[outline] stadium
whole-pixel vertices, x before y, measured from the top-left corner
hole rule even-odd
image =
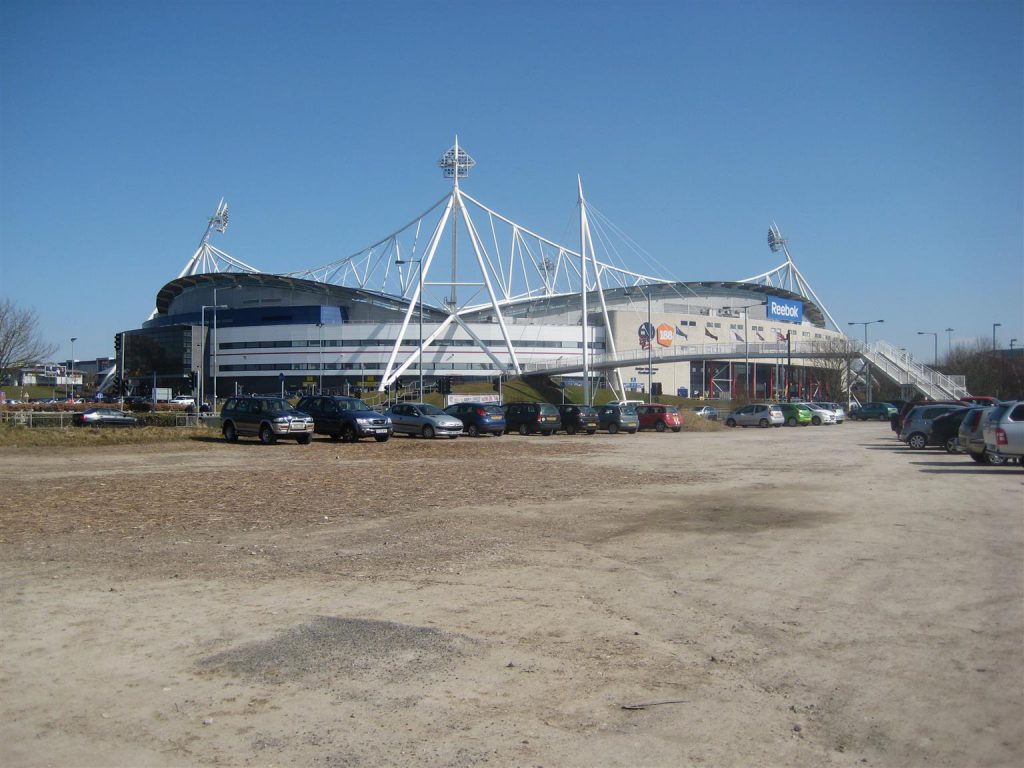
[[[106,382],[121,391],[192,393],[207,403],[237,392],[385,392],[412,387],[445,389],[453,382],[493,383],[504,376],[551,376],[580,383],[588,400],[595,386],[609,386],[624,398],[640,391],[728,399],[738,394],[777,399],[787,392],[805,397],[845,399],[815,372],[839,350],[856,353],[852,376],[863,375],[867,364],[884,364],[887,350],[862,347],[846,338],[797,268],[778,227],[769,228],[768,246],[785,260],[764,274],[736,281],[682,282],[629,268],[611,238],[629,241],[579,193],[580,238],[574,247],[557,243],[512,221],[467,194],[459,185],[475,163],[457,143],[438,162],[452,190],[405,226],[365,249],[324,265],[285,274],[268,274],[215,247],[210,240],[227,229],[228,207],[222,200],[208,223],[200,244],[179,275],[159,290],[152,315],[141,327],[116,334],[116,366]],[[923,389],[911,370],[917,363],[897,360],[901,382]],[[639,260],[651,260],[634,248]]]

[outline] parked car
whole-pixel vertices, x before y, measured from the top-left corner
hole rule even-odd
[[[662,404],[648,404],[635,407],[639,422],[639,430],[654,428],[658,432],[663,432],[669,429],[674,432],[679,432],[682,428],[683,424],[681,415],[675,406]]]
[[[467,402],[462,402],[451,405],[444,411],[462,422],[464,431],[472,437],[488,434],[500,436],[505,432],[506,422],[504,412],[501,407],[493,403]]]
[[[852,408],[849,414],[850,418],[862,421],[871,420],[889,421],[894,416],[898,415],[898,410],[893,404],[882,402],[868,402]]]
[[[450,415],[438,407],[428,403],[397,403],[385,414],[393,423],[394,433],[412,436],[420,435],[425,438],[447,437],[453,439],[457,438],[462,433],[463,425],[461,420]]]
[[[905,415],[903,428],[899,434],[899,439],[913,449],[925,449],[928,444],[928,431],[934,419],[942,415],[965,407],[962,403],[956,404],[931,404],[914,406]]]
[[[744,406],[729,413],[725,421],[726,426],[732,427],[739,426],[745,427],[752,426],[758,426],[764,428],[772,426],[781,426],[785,421],[782,410],[778,404],[755,403]]]
[[[831,411],[834,416],[836,424],[841,424],[845,422],[846,416],[845,408],[842,404],[834,402],[820,402],[819,405]]]
[[[937,400],[924,399],[906,403],[900,410],[898,414],[894,419],[890,419],[891,428],[895,431],[898,437],[903,434],[905,420],[910,411],[917,407],[925,405],[950,405],[960,407],[967,407],[967,404],[959,400]]]
[[[1006,459],[1000,455],[990,453],[986,450],[983,432],[984,423],[995,408],[990,406],[969,408],[959,428],[958,438],[960,451],[965,453],[973,460],[978,463],[997,465],[1005,464]]]
[[[570,404],[563,404],[558,408],[561,421],[561,427],[570,435],[583,431],[590,435],[595,434],[599,426],[598,412],[593,406]]]
[[[227,399],[220,413],[222,434],[228,442],[237,442],[239,436],[257,436],[262,444],[271,445],[280,437],[294,438],[299,444],[307,445],[311,442],[314,429],[314,418],[294,408],[287,400],[277,397],[235,396]]]
[[[507,432],[517,431],[522,435],[537,433],[547,436],[552,434],[561,428],[561,421],[558,410],[555,406],[547,403],[533,402],[512,402],[504,405]]]
[[[177,395],[169,401],[173,405],[177,405],[186,407],[195,405],[195,398],[189,395]]]
[[[334,440],[340,440],[347,443],[355,442],[364,437],[372,437],[378,442],[387,442],[394,430],[391,418],[373,410],[359,398],[339,396],[308,396],[300,399],[296,408],[314,417],[315,433],[328,435]]]
[[[101,427],[105,426],[118,427],[127,427],[139,425],[139,419],[120,410],[111,408],[97,407],[88,409],[73,415],[72,421],[75,426],[90,426]]]
[[[720,413],[718,409],[711,406],[699,406],[692,409],[695,414],[700,417],[711,420],[718,420],[720,416]]]
[[[995,407],[983,424],[983,433],[986,450],[993,455],[1008,459],[1014,459],[1024,465],[1024,401],[1019,400],[1001,403]]]
[[[639,430],[639,420],[634,405],[617,405],[607,404],[598,408],[599,428],[607,430],[611,435],[623,431],[633,434]]]
[[[960,426],[971,408],[963,408],[939,416],[932,421],[927,434],[927,445],[931,445],[943,447],[947,453],[959,453],[959,443],[958,438]]]
[[[959,399],[966,404],[980,406],[993,406],[998,405],[1000,401],[996,398],[991,396],[974,396],[969,395]]]
[[[800,404],[811,410],[811,424],[815,426],[832,424],[836,423],[835,413],[833,409],[824,407],[822,404],[813,402],[804,402]]]
[[[812,422],[812,413],[810,409],[799,403],[788,402],[777,404],[783,415],[785,424],[792,427],[799,426],[809,426]]]

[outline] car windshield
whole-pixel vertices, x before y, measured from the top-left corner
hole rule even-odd
[[[629,416],[638,416],[635,407],[631,406],[622,406],[620,410],[622,414]]]
[[[579,412],[581,416],[590,417],[597,417],[597,412],[595,408],[588,406],[579,406]]]
[[[492,415],[496,415],[503,416],[504,412],[499,406],[491,405],[483,405],[482,408],[487,414]]]
[[[436,406],[426,403],[422,404],[418,404],[417,407],[423,415],[436,416],[450,415]]]
[[[350,398],[337,401],[339,408],[343,410],[364,411],[373,410],[365,402],[357,398]]]
[[[540,405],[540,413],[544,415],[551,416],[558,416],[558,410],[553,405],[544,403]]]
[[[293,410],[291,403],[284,399],[278,398],[263,400],[263,404],[262,408],[264,412],[273,411],[289,411]]]
[[[673,406],[668,406],[665,408],[665,412],[671,414],[677,414],[679,413],[678,408],[677,408]]]

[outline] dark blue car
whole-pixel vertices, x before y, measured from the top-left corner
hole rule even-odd
[[[471,437],[475,437],[489,433],[499,437],[505,432],[506,422],[504,412],[500,406],[491,403],[471,402],[463,402],[454,404],[445,409],[446,413],[462,421],[465,432]]]

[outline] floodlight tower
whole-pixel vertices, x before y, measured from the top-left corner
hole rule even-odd
[[[451,218],[452,254],[451,292],[449,300],[452,309],[457,306],[457,295],[456,291],[457,275],[457,242],[459,213],[464,209],[459,194],[459,180],[467,177],[469,172],[475,165],[475,160],[459,147],[457,134],[454,145],[438,160],[438,166],[442,169],[443,177],[453,179],[453,200],[455,209]]]

